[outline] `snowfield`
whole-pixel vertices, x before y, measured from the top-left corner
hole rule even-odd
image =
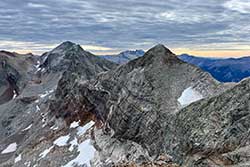
[[[190,104],[203,98],[203,97],[199,92],[195,90],[191,87],[190,87],[186,89],[182,92],[182,93],[180,97],[178,98],[178,102],[180,103],[182,107],[186,106]]]
[[[89,167],[90,165],[90,160],[94,158],[94,154],[96,150],[95,149],[92,145],[90,139],[88,139],[86,140],[80,144],[78,145],[78,149],[79,155],[74,159],[69,162],[65,165],[62,167],[72,167],[78,165],[78,166],[86,164]]]

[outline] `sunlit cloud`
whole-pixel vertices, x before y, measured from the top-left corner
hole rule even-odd
[[[4,40],[0,41],[0,50],[6,50],[10,51],[24,54],[27,53],[41,54],[49,51],[56,47],[60,43],[56,44],[50,44],[30,42],[16,41],[7,41],[9,40],[3,41]],[[115,53],[119,52],[116,49],[112,48],[105,47],[101,46],[91,45],[81,45],[81,47],[85,50],[90,51],[97,54]]]
[[[179,48],[173,48],[173,50],[176,54],[180,54],[187,53],[192,55],[208,57],[236,57],[249,56],[250,54],[250,47],[248,44],[234,43],[224,43],[219,45],[215,43],[213,44],[204,44],[197,47]]]
[[[33,8],[47,8],[47,5],[36,3],[28,3],[27,6]]]
[[[250,13],[250,1],[248,0],[232,0],[228,1],[223,5],[227,8],[231,10],[237,11],[241,13]]]
[[[106,47],[99,46],[89,45],[81,45],[81,47],[87,50],[98,51],[107,51],[114,50],[114,49]]]

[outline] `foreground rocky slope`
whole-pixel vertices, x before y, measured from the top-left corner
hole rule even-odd
[[[39,64],[32,74],[31,80],[17,98],[0,105],[0,112],[5,114],[1,119],[1,123],[8,121],[1,128],[1,136],[5,136],[0,140],[0,166],[39,166],[43,167],[66,166],[164,166],[168,167],[181,166],[247,166],[249,162],[249,125],[247,121],[249,117],[249,90],[250,80],[245,80],[237,85],[220,83],[214,79],[207,73],[194,66],[180,60],[168,49],[162,45],[158,45],[152,48],[141,57],[120,66],[97,57],[70,42],[66,42],[40,57]]]
[[[181,155],[185,166],[250,166],[250,148],[249,144],[250,138],[250,121],[249,123],[250,115],[250,92],[249,94],[250,86],[250,79],[246,79],[233,88],[220,95],[194,103],[183,109],[177,114],[176,119],[173,124],[176,128],[176,138],[177,140],[175,149],[178,155]]]

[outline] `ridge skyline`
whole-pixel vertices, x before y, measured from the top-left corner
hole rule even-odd
[[[165,46],[171,50],[174,54],[179,55],[186,54],[195,56],[199,57],[216,58],[237,58],[246,57],[250,56],[250,51],[246,50],[243,50],[231,49],[231,51],[219,49],[215,50],[209,49],[211,50],[205,50],[203,49],[197,50],[186,48],[175,48],[169,47],[169,45],[162,43],[157,43],[147,47],[148,48],[135,48],[137,47],[131,48],[126,48],[122,49],[105,47],[104,46],[92,45],[87,45],[81,44],[77,42],[73,42],[69,40],[64,40],[66,41],[60,42],[57,44],[38,44],[30,42],[29,44],[31,49],[25,49],[24,44],[18,43],[16,43],[17,47],[16,48],[18,49],[14,49],[14,46],[13,47],[13,49],[3,48],[4,44],[0,42],[0,51],[4,51],[13,52],[20,54],[27,54],[31,53],[35,55],[41,55],[46,52],[50,50],[55,48],[61,44],[67,42],[71,42],[80,45],[83,49],[92,53],[99,56],[110,55],[108,56],[113,56],[117,55],[126,51],[131,51],[142,50],[145,52],[149,49],[156,45],[161,44]],[[16,44],[11,43],[14,45]]]

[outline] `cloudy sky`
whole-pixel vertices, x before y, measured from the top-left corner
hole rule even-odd
[[[250,0],[159,0],[155,1],[151,0],[77,0],[0,0],[0,50],[7,50],[21,52],[32,52],[38,54],[49,50],[64,41],[69,40],[82,45],[84,49],[91,51],[97,54],[110,54],[129,49],[147,49],[158,43],[162,43],[178,54],[183,52],[203,56],[241,56],[250,55]]]

